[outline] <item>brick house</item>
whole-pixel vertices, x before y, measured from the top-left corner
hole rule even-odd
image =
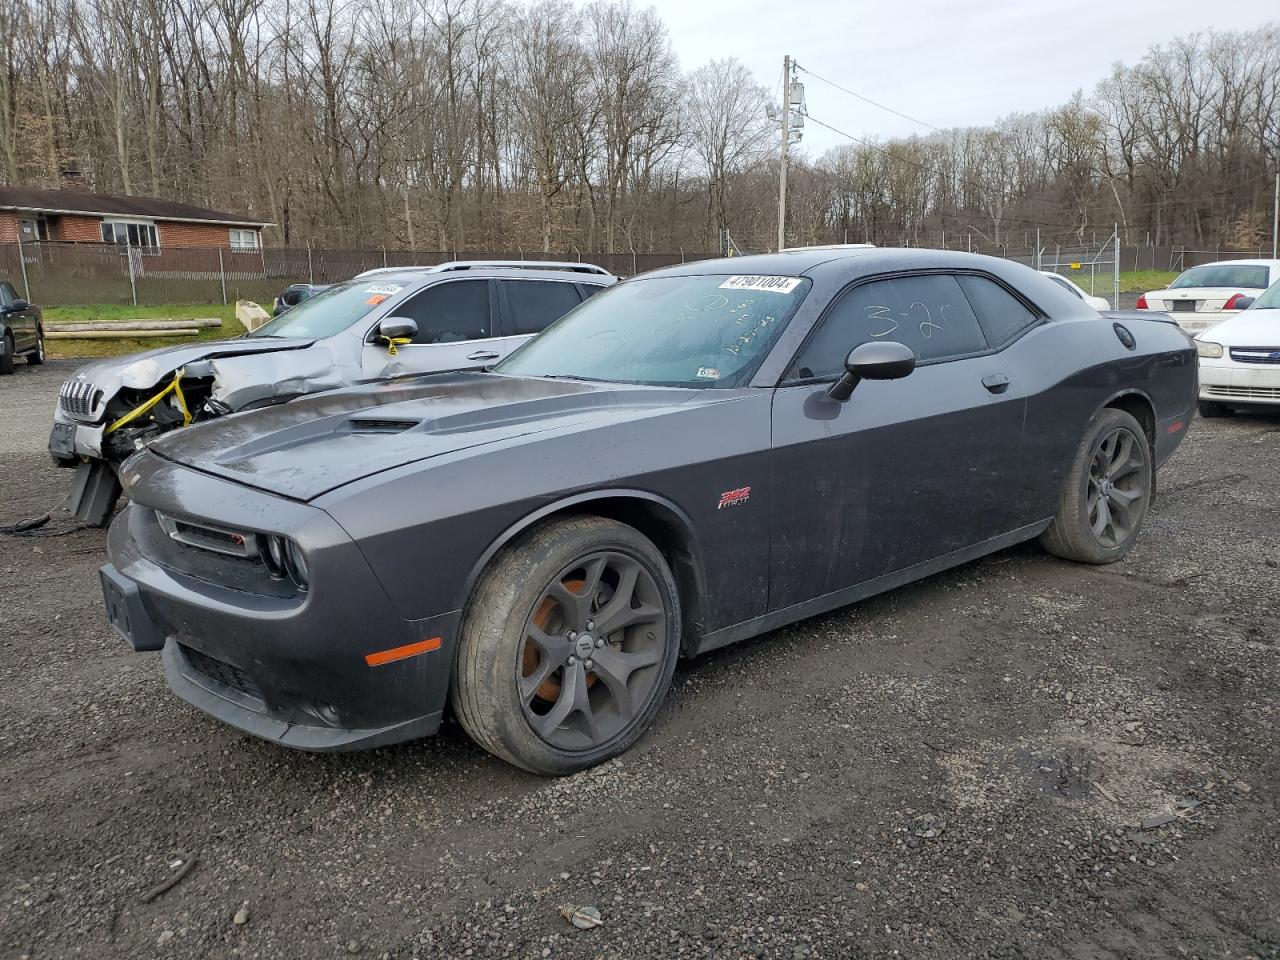
[[[0,186],[0,243],[53,241],[100,244],[107,243],[139,248],[147,253],[158,253],[166,249],[219,247],[243,253],[261,250],[261,231],[272,224],[233,214],[157,198],[100,194],[78,189],[46,189]]]

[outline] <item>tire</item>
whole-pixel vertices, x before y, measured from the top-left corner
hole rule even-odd
[[[547,522],[502,551],[481,577],[465,613],[451,684],[451,703],[469,736],[490,753],[532,773],[565,776],[602,762],[625,751],[647,730],[665,697],[680,649],[681,608],[677,588],[667,563],[653,543],[629,526],[599,517],[581,516]],[[619,625],[606,633],[606,621]]]
[[[1092,420],[1081,441],[1067,477],[1055,517],[1040,539],[1042,546],[1056,556],[1082,563],[1105,564],[1119,560],[1133,547],[1154,494],[1154,474],[1150,445],[1144,430],[1133,416],[1119,409],[1106,408]]]
[[[0,376],[14,373],[14,364],[15,348],[13,338],[11,334],[6,333],[0,340]]]
[[[1234,415],[1234,410],[1218,402],[1202,400],[1199,400],[1197,406],[1198,412],[1201,417],[1206,419],[1225,418],[1230,417]]]
[[[45,361],[45,356],[44,335],[42,330],[37,331],[37,345],[26,357],[28,365],[35,366],[42,365]]]

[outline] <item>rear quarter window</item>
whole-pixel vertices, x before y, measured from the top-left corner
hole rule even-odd
[[[992,280],[979,276],[962,275],[957,278],[984,332],[986,339],[991,346],[1000,346],[1010,341],[1023,331],[1038,321],[1038,315],[1009,292]],[[1064,282],[1060,280],[1079,300],[1080,294]]]

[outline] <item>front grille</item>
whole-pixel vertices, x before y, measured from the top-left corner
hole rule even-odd
[[[1230,352],[1231,358],[1239,362],[1248,363],[1280,365],[1280,347],[1231,347]]]
[[[89,382],[81,380],[68,380],[61,387],[59,397],[60,406],[69,416],[80,420],[91,421],[95,419],[94,411],[102,400],[102,391]]]
[[[190,546],[243,559],[254,559],[258,557],[257,541],[253,533],[241,532],[176,518],[157,512],[156,518],[161,528],[175,541]]]
[[[1280,387],[1229,386],[1213,385],[1206,385],[1203,390],[1207,395],[1217,398],[1245,400],[1273,400],[1280,401]]]
[[[263,698],[259,688],[249,675],[239,668],[184,645],[180,645],[182,654],[193,670],[220,686],[234,691],[246,697],[262,702]]]

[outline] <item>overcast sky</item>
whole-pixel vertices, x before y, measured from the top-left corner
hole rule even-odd
[[[734,56],[746,64],[771,91],[779,91],[783,54],[788,54],[818,74],[899,111],[939,127],[985,124],[1011,112],[1036,110],[1066,102],[1077,88],[1088,93],[1116,61],[1135,63],[1151,45],[1212,27],[1222,30],[1252,28],[1280,18],[1276,0],[1087,0],[1051,3],[1040,0],[744,0],[651,0],[667,25],[682,67],[688,71],[712,59]],[[857,136],[929,133],[928,129],[877,109],[802,73],[810,115]],[[845,140],[810,123],[802,145],[812,156]]]

